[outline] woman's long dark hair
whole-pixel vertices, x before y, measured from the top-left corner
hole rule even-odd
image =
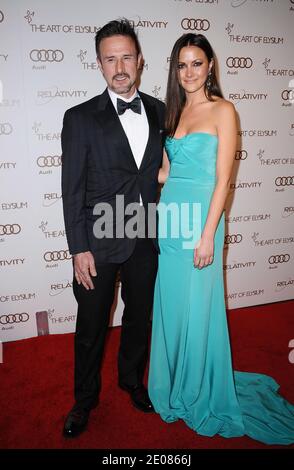
[[[214,58],[210,76],[210,85],[208,88],[206,80],[204,92],[209,101],[214,101],[212,97],[217,96],[223,98],[221,90],[216,76],[215,65],[215,56],[212,47],[204,35],[200,34],[187,33],[181,36],[174,45],[171,56],[167,87],[166,104],[167,108],[166,121],[166,131],[167,135],[173,136],[179,123],[181,113],[186,101],[186,96],[184,90],[179,82],[178,75],[178,67],[179,55],[182,48],[188,46],[196,46],[203,50],[209,62]]]

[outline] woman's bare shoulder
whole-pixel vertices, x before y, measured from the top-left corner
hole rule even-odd
[[[214,101],[214,107],[217,112],[235,112],[235,107],[233,103],[223,98],[217,97],[213,97]]]
[[[225,98],[221,98],[218,96],[214,96],[212,97],[216,108],[221,110],[224,109],[235,109],[235,107],[231,101],[225,100]]]
[[[233,121],[234,123],[236,120],[236,111],[234,105],[229,101],[222,98],[218,98],[214,103],[213,109],[214,117],[217,127],[221,125],[222,125],[223,122]]]

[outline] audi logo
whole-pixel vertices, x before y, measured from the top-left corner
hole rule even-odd
[[[18,224],[7,224],[5,225],[0,225],[0,236],[7,235],[15,235],[21,232],[21,226]]]
[[[269,257],[268,261],[270,264],[285,263],[289,261],[290,259],[290,255],[288,254],[283,254],[279,255],[273,255]]]
[[[9,123],[0,123],[0,135],[7,135],[11,134],[13,129],[11,124]]]
[[[49,252],[49,251],[44,254],[44,259],[46,262],[57,261],[68,260],[72,258],[72,257],[69,252],[69,250],[61,250],[59,251],[55,251]]]
[[[26,322],[29,320],[29,315],[26,313],[15,313],[17,314],[12,314],[4,315],[0,316],[0,324],[4,325],[9,324],[17,323]]]
[[[61,156],[55,155],[53,156],[42,156],[38,157],[37,161],[37,165],[40,167],[56,167],[61,166]]]
[[[39,49],[33,49],[35,50],[31,50],[30,55],[31,60],[35,62],[60,62],[62,61],[64,57],[64,53],[60,50],[54,50],[50,49],[46,50],[44,49],[37,50]]]
[[[294,176],[285,176],[281,177],[277,177],[275,180],[275,185],[278,186],[290,186],[294,185]]]
[[[206,31],[210,28],[210,24],[209,20],[205,19],[197,19],[187,18],[183,18],[181,22],[181,25],[184,30],[194,30],[201,31],[199,30]]]
[[[246,150],[238,150],[237,152],[236,150],[235,156],[235,160],[245,160],[247,158],[248,154]]]
[[[282,99],[286,101],[293,101],[294,99],[294,91],[293,89],[287,90],[288,89],[284,90],[283,90],[281,94]]]
[[[251,68],[253,64],[253,62],[251,58],[249,57],[228,57],[226,61],[227,66],[230,68]]]
[[[242,241],[243,237],[241,234],[233,234],[229,235],[226,235],[225,238],[225,243],[227,244],[231,244],[240,243]]]
[[[2,11],[0,11],[0,23],[2,23],[4,19],[4,15]]]

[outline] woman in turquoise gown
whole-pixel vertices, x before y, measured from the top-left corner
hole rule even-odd
[[[167,134],[163,164],[159,174],[159,182],[164,183],[158,208],[159,220],[159,268],[155,287],[148,391],[155,410],[168,423],[181,419],[197,433],[206,436],[220,435],[227,438],[245,435],[268,444],[290,444],[294,442],[294,407],[276,392],[279,387],[273,378],[262,374],[233,371],[224,297],[223,267],[224,217],[223,212],[235,154],[237,129],[233,105],[222,98],[216,75],[212,48],[204,36],[188,33],[179,38],[172,51],[167,91]]]

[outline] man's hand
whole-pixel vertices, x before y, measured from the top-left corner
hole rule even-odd
[[[94,258],[91,252],[87,251],[88,252],[77,253],[79,254],[74,255],[74,271],[75,277],[79,285],[82,283],[84,287],[88,290],[90,289],[94,290],[94,285],[92,281],[91,276],[95,277],[97,274],[95,266]]]

